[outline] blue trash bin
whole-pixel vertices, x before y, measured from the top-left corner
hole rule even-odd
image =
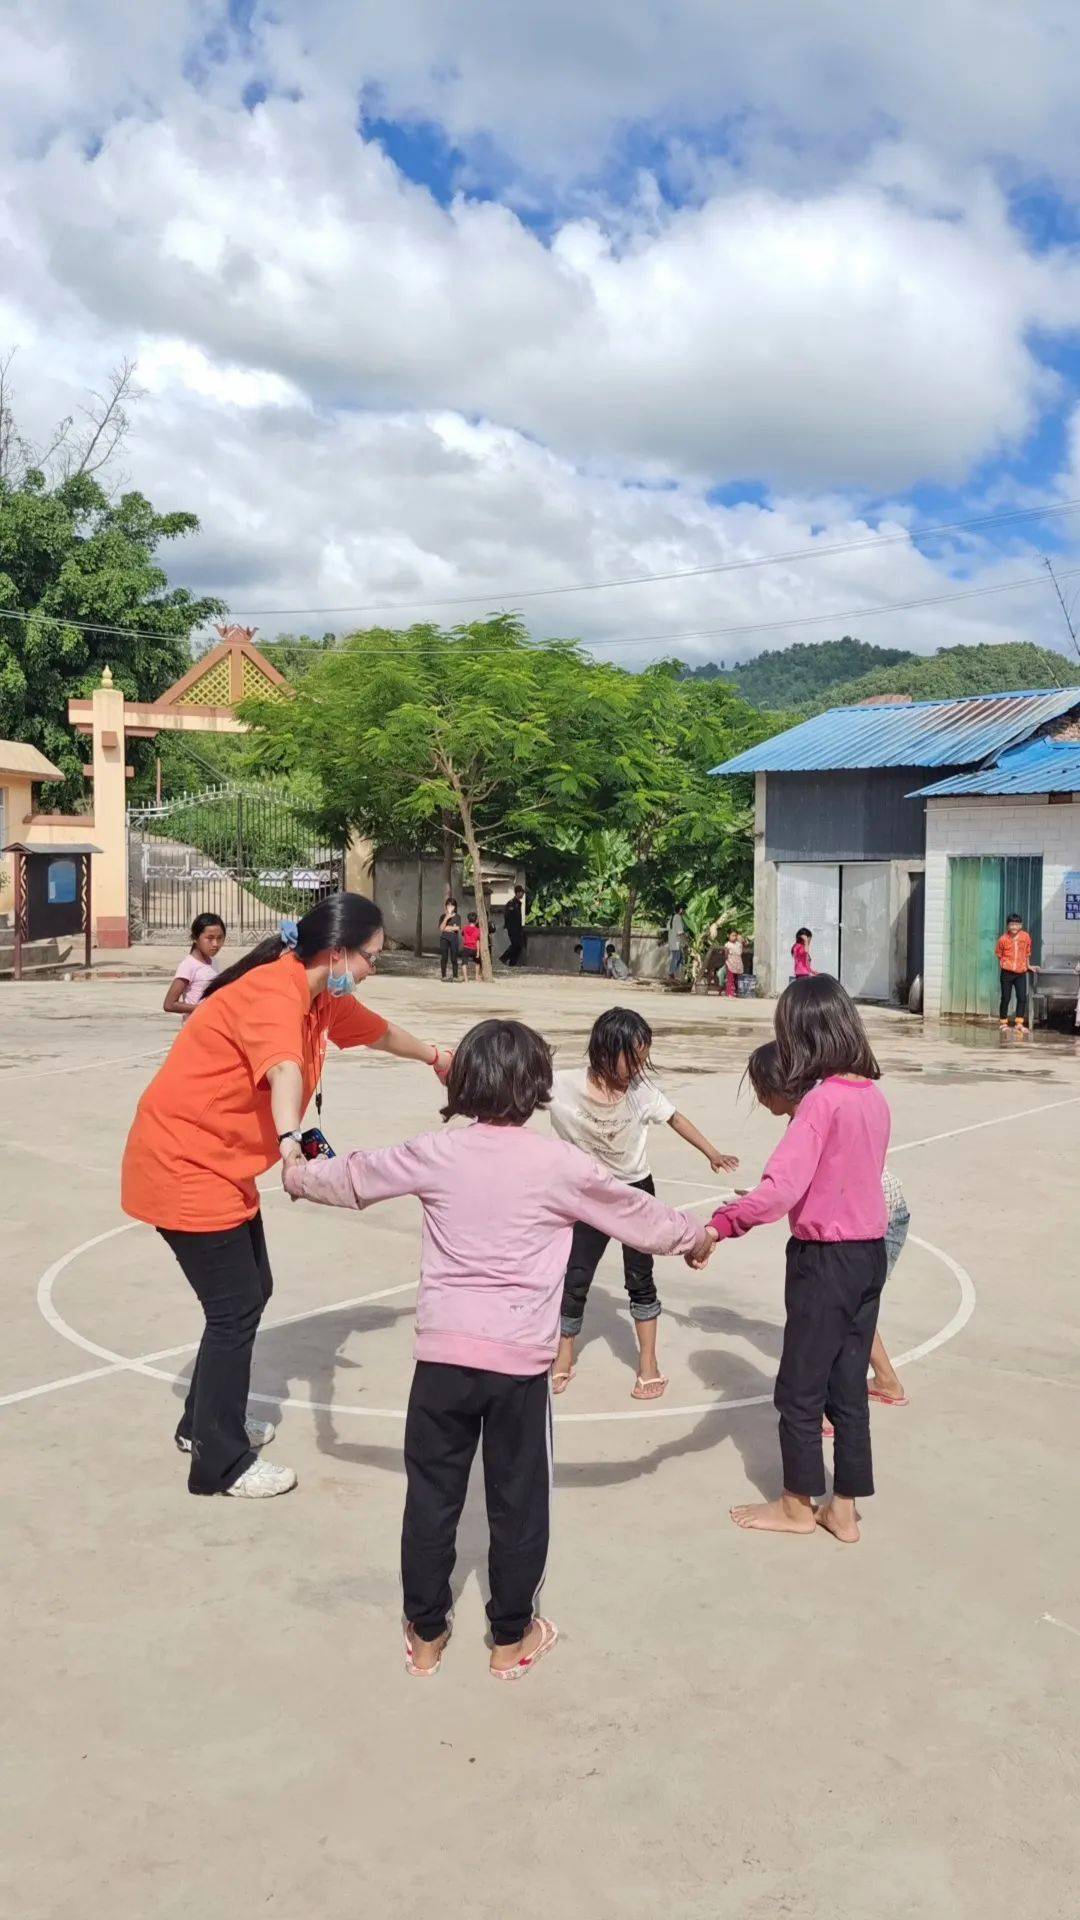
[[[604,957],[605,941],[602,936],[583,935],[582,942],[581,970],[583,973],[602,974]]]

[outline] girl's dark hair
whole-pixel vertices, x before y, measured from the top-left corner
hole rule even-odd
[[[588,1044],[588,1060],[591,1073],[601,1084],[613,1089],[618,1086],[621,1063],[624,1057],[630,1068],[630,1084],[635,1084],[644,1078],[653,1037],[652,1029],[644,1018],[634,1010],[614,1006],[599,1017],[593,1027]]]
[[[215,913],[205,912],[196,916],[191,925],[191,936],[193,944],[210,926],[216,926],[221,928],[223,935],[227,932],[226,925],[222,917]]]
[[[800,927],[796,932],[795,938],[797,942],[813,937],[812,929],[805,927]]]
[[[871,1049],[863,1024],[849,995],[835,978],[822,974],[793,981],[783,990],[776,1007],[775,1028],[780,1070],[789,1097],[799,1101],[817,1082],[834,1075],[853,1075],[877,1081],[882,1071]]]
[[[779,1048],[775,1040],[761,1044],[752,1051],[747,1064],[746,1073],[755,1096],[760,1103],[769,1098],[785,1099],[791,1096],[783,1073]]]
[[[495,1125],[521,1126],[537,1111],[550,1103],[553,1066],[551,1049],[541,1035],[519,1021],[493,1018],[479,1023],[468,1031],[456,1049],[447,1082],[447,1101],[441,1112],[445,1121],[459,1115]]]
[[[478,916],[476,912],[470,912],[468,916],[468,920],[470,924],[478,924]]]
[[[356,949],[361,947],[384,925],[381,911],[371,899],[357,893],[342,892],[328,896],[299,920],[295,953],[302,962],[309,964],[328,949]],[[204,1000],[253,970],[277,960],[287,948],[282,934],[277,933],[260,942],[220,974],[205,990]]]

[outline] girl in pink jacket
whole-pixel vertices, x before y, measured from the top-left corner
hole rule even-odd
[[[491,1673],[503,1681],[521,1678],[556,1644],[556,1626],[535,1613],[547,1561],[552,1458],[549,1371],[558,1345],[563,1279],[577,1220],[648,1253],[705,1255],[709,1245],[701,1222],[614,1178],[573,1145],[527,1130],[525,1123],[551,1100],[552,1056],[546,1041],[518,1021],[490,1019],[472,1028],[455,1052],[443,1118],[469,1117],[473,1126],[420,1136],[391,1148],[286,1164],[282,1178],[291,1197],[362,1209],[380,1200],[415,1194],[424,1209],[414,1377],[404,1433],[407,1491],[402,1540],[406,1667],[417,1678],[435,1674],[449,1637],[457,1526],[477,1445],[482,1443],[490,1540]]]

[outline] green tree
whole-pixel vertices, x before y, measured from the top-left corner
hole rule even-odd
[[[324,822],[334,830],[357,829],[381,846],[435,834],[445,826],[464,850],[480,900],[484,855],[538,838],[558,824],[585,824],[595,817],[595,798],[602,785],[603,757],[598,744],[603,690],[593,699],[592,671],[571,645],[533,646],[516,618],[504,614],[448,632],[423,624],[401,632],[373,628],[314,662],[289,703],[251,701],[241,711],[258,727],[252,750],[261,769],[285,772],[303,766],[317,775],[324,794]],[[485,913],[480,913],[482,977],[491,978],[491,958]]]
[[[67,723],[67,700],[91,692],[107,663],[117,684],[131,699],[152,699],[189,666],[191,629],[224,611],[219,603],[170,586],[154,555],[161,544],[193,532],[199,523],[190,512],[160,513],[137,491],[113,498],[96,476],[115,454],[127,424],[124,402],[131,392],[131,367],[119,370],[108,395],[88,410],[83,428],[62,421],[49,448],[38,456],[18,433],[11,407],[7,363],[0,363],[0,734],[36,745],[63,771],[66,780],[55,796],[59,806],[76,806],[84,796],[84,752]],[[134,628],[134,634],[109,634],[111,627]]]

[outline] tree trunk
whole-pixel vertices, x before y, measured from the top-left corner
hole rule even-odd
[[[421,854],[417,859],[416,882],[416,909],[414,939],[414,953],[417,958],[422,957],[423,951],[423,896],[424,858]]]
[[[631,956],[632,922],[638,896],[637,888],[631,883],[628,889],[627,902],[624,915],[622,937],[622,959],[629,967]]]
[[[444,900],[453,893],[453,871],[454,849],[453,834],[444,817],[443,830],[443,862]]]

